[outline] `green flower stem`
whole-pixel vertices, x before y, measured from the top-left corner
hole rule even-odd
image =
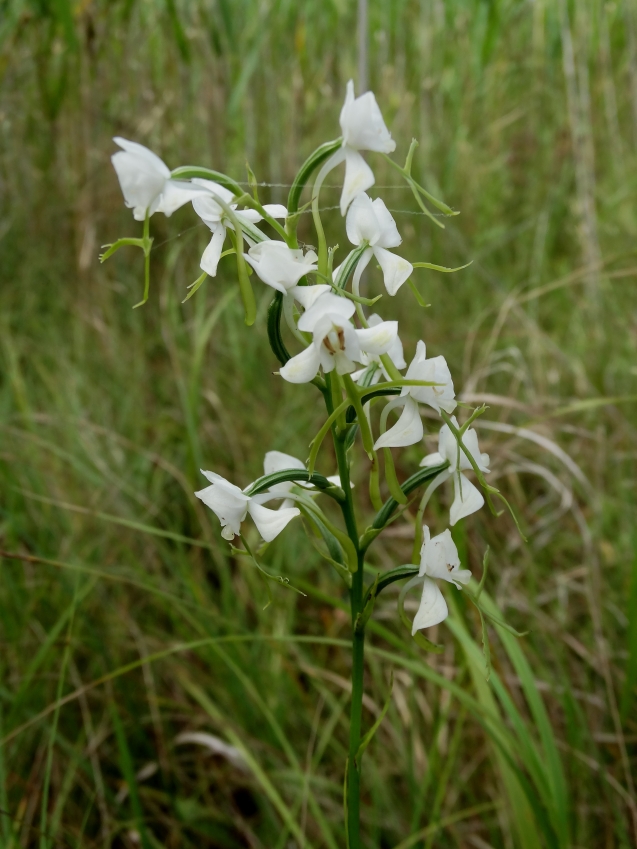
[[[374,509],[378,511],[382,506],[382,500],[380,496],[379,481],[379,468],[378,455],[374,448],[374,442],[370,426],[361,401],[359,390],[349,374],[343,375],[343,380],[348,397],[355,409],[360,429],[363,446],[371,462],[369,494]]]
[[[334,409],[330,392],[326,391],[324,395],[328,408],[331,412],[328,418],[312,441],[310,454],[307,465],[307,469],[310,475],[313,474],[315,462],[321,445],[330,428],[334,426],[337,419],[341,414],[344,414],[351,401],[347,399]]]
[[[345,499],[340,505],[348,535],[357,553],[358,569],[353,573],[350,594],[352,644],[352,691],[350,711],[349,755],[346,763],[345,786],[347,845],[348,849],[361,849],[360,832],[360,764],[357,759],[361,739],[365,627],[356,630],[355,623],[364,606],[364,553],[359,547],[359,539],[351,487],[349,464],[345,444],[347,433],[338,433],[335,424],[335,414],[330,393],[325,393],[326,406],[329,414],[328,422],[332,422],[332,436],[339,475]],[[350,405],[349,397],[344,403]]]
[[[335,370],[325,376],[327,383],[331,390],[333,409],[340,409],[343,401],[342,392],[343,394],[343,383],[339,374]],[[337,415],[336,423],[339,434],[345,429],[347,425],[345,417],[345,412],[344,410]]]
[[[399,385],[412,385],[404,382],[403,377],[391,359],[388,353],[380,354],[380,359],[386,372],[390,377],[392,382],[396,383]],[[378,385],[382,387],[382,384]]]
[[[223,209],[225,214],[231,222],[234,228],[234,234],[230,234],[233,239],[237,261],[237,269],[240,292],[244,308],[246,325],[251,326],[256,318],[256,303],[243,254],[243,231],[242,226],[230,205],[229,205],[216,194],[212,194],[213,200]]]

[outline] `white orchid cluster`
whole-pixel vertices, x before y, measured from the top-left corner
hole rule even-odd
[[[426,405],[442,417],[438,451],[424,457],[416,484],[428,484],[418,512],[413,570],[422,580],[422,599],[413,623],[413,633],[441,622],[449,613],[437,580],[466,585],[472,573],[462,568],[448,527],[433,537],[422,519],[426,503],[434,489],[450,478],[455,489],[448,522],[450,526],[484,506],[484,496],[466,474],[474,471],[483,485],[490,458],[480,452],[475,429],[460,426],[453,414],[457,405],[452,377],[444,355],[428,357],[425,342],[419,339],[409,366],[405,359],[397,321],[364,312],[374,302],[361,294],[362,277],[373,258],[379,264],[386,293],[393,298],[412,275],[415,266],[395,252],[402,242],[395,220],[381,198],[367,195],[376,180],[361,151],[379,152],[402,174],[425,213],[424,197],[448,215],[454,213],[416,184],[411,175],[412,144],[404,169],[387,157],[396,148],[371,91],[356,98],[350,81],[340,116],[341,139],[322,146],[302,167],[287,205],[260,205],[255,181],[250,195],[226,175],[200,168],[182,167],[172,171],[149,149],[121,138],[114,139],[121,149],[111,157],[127,204],[136,220],[146,222],[156,211],[169,215],[189,201],[212,235],[200,261],[202,275],[192,289],[217,273],[221,257],[229,253],[235,257],[247,323],[255,319],[250,273],[275,292],[268,328],[272,348],[282,363],[277,375],[293,384],[315,383],[325,397],[329,418],[321,434],[313,441],[309,463],[273,450],[265,455],[264,476],[243,490],[211,471],[202,471],[210,485],[195,494],[220,518],[223,539],[234,540],[249,514],[264,542],[270,542],[296,517],[302,514],[334,537],[344,550],[343,562],[352,573],[359,567],[347,557],[347,546],[312,497],[323,492],[347,506],[352,498],[348,471],[341,455],[337,477],[318,479],[313,469],[321,439],[330,429],[348,450],[358,431],[371,464],[370,497],[379,515],[389,519],[390,507],[380,497],[378,452],[382,450],[392,509],[407,502],[407,486],[397,482],[390,449],[420,444],[424,438],[422,407]],[[346,168],[339,207],[352,250],[337,268],[333,268],[334,250],[327,249],[318,203],[319,192],[327,174],[344,161]],[[312,208],[319,244],[318,251],[300,249],[296,234],[299,195],[313,171],[318,171],[312,195]],[[379,519],[360,540],[351,539],[360,564],[366,547],[383,525]],[[296,355],[289,355],[281,337],[281,318],[301,347]],[[139,244],[148,255],[150,240],[146,228],[144,240],[121,240],[122,244]],[[371,409],[378,401],[386,402],[377,423]],[[277,236],[272,239],[258,226],[265,223]],[[386,425],[393,410],[400,414],[391,428]],[[277,510],[263,505],[276,499],[282,503]],[[415,265],[449,271],[424,262]],[[117,242],[104,256],[121,246]],[[228,236],[231,247],[223,253]]]

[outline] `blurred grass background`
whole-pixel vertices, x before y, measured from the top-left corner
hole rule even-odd
[[[244,180],[246,159],[263,182],[262,200],[283,201],[298,164],[319,142],[336,137],[345,83],[356,71],[356,5],[353,0],[295,3],[283,0],[5,0],[0,3],[0,473],[0,533],[1,559],[0,843],[1,847],[341,847],[342,774],[346,750],[349,629],[345,593],[293,524],[267,552],[267,566],[304,589],[306,598],[278,588],[273,606],[253,568],[229,554],[216,521],[191,494],[203,485],[197,468],[211,468],[243,486],[260,474],[264,451],[278,448],[302,457],[323,413],[312,387],[291,387],[276,378],[262,322],[244,328],[231,260],[183,307],[209,232],[189,209],[153,218],[152,300],[133,313],[142,285],[141,257],[125,249],[100,268],[99,245],[137,232],[109,162],[114,134],[146,143],[172,166],[200,163]],[[410,196],[377,158],[368,157],[404,238],[404,256],[451,266],[474,263],[453,277],[419,270],[416,280],[430,308],[422,312],[407,291],[380,303],[383,318],[399,318],[408,360],[420,336],[433,354],[445,353],[465,401],[491,405],[479,423],[481,444],[492,455],[492,480],[514,503],[530,542],[523,544],[508,516],[472,515],[454,535],[465,560],[479,578],[485,547],[493,551],[487,592],[512,624],[531,633],[520,641],[491,629],[493,674],[486,684],[478,619],[454,590],[447,593],[453,615],[433,636],[446,646],[441,656],[423,655],[397,621],[395,593],[382,596],[370,628],[365,722],[370,726],[385,701],[391,669],[396,677],[389,713],[365,757],[364,832],[368,847],[628,847],[637,845],[637,810],[632,780],[637,756],[637,571],[635,521],[637,138],[637,6],[597,0],[370,0],[370,82],[403,158],[413,135],[420,139],[416,170],[425,185],[463,213],[440,230],[418,214]],[[370,553],[371,571],[409,560],[409,524],[397,522]],[[449,493],[441,491],[430,510],[431,527],[444,528]],[[397,456],[401,477],[411,474],[424,451],[419,445]],[[345,254],[346,238],[338,214],[330,234]],[[362,515],[372,514],[362,485],[356,490]],[[324,205],[337,204],[338,189],[326,190]],[[261,320],[270,297],[260,288]],[[334,472],[326,451],[322,471]]]

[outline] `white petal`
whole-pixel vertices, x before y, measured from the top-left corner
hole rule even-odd
[[[155,170],[167,179],[170,178],[170,170],[159,156],[146,147],[138,143],[119,137],[114,137],[113,140],[118,146],[128,153],[133,155],[138,158],[141,162],[145,162],[149,168],[153,168]]]
[[[435,452],[425,456],[421,461],[419,465],[422,467],[435,466],[442,464],[446,460],[439,452]]]
[[[453,527],[460,519],[472,514],[481,508],[484,504],[484,499],[481,493],[467,477],[461,473],[456,473],[453,475],[455,494],[454,500],[450,510],[450,523]]]
[[[294,470],[305,470],[305,464],[297,458],[291,455],[278,451],[268,451],[265,456],[264,461],[264,474],[268,475],[279,471]]]
[[[276,219],[284,219],[288,216],[288,211],[286,207],[280,204],[265,204],[263,207],[266,212],[272,217]]]
[[[297,458],[282,452],[276,451],[270,451],[266,453],[264,460],[264,474],[269,475],[276,472],[292,470],[305,470],[305,464]],[[291,481],[274,484],[269,488],[269,492],[284,495],[289,492],[296,483]],[[299,481],[297,485],[308,486],[309,484]],[[292,506],[292,501],[284,505],[286,508]]]
[[[212,233],[212,237],[202,256],[200,263],[200,268],[212,277],[216,276],[217,269],[219,260],[222,252],[226,234],[225,228],[222,224],[218,224]]]
[[[341,214],[345,216],[348,208],[352,201],[362,192],[364,192],[374,184],[375,179],[372,171],[358,151],[348,147],[344,147],[345,159],[345,177],[341,196],[340,205]]]
[[[355,306],[354,302],[347,298],[329,293],[320,296],[309,309],[303,314],[299,320],[298,325],[299,330],[313,332],[318,322],[328,315],[332,316],[341,323],[351,317],[355,311]]]
[[[374,253],[382,269],[384,277],[384,284],[389,295],[393,296],[408,278],[411,274],[413,270],[413,266],[405,259],[396,255],[382,247],[376,246],[374,249]]]
[[[265,507],[251,500],[248,505],[248,510],[257,528],[263,539],[267,542],[272,541],[287,525],[291,520],[300,514],[299,508],[285,508],[277,510],[273,510]]]
[[[111,159],[119,180],[126,206],[135,209],[136,217],[144,218],[146,210],[150,210],[162,191],[166,182],[170,176],[170,171],[160,158],[142,145],[118,137],[113,140],[125,150],[114,153]]]
[[[342,130],[344,143],[356,149],[363,149],[389,153],[395,150],[395,144],[384,122],[380,109],[372,92],[367,92],[357,98],[354,95],[353,80],[347,83],[347,90],[345,102],[342,108],[339,120]]]
[[[374,212],[381,232],[377,244],[383,248],[392,248],[397,247],[402,243],[402,239],[397,229],[396,222],[381,198],[376,198],[373,202]]]
[[[357,330],[356,331],[361,349],[371,354],[379,355],[387,352],[393,345],[397,337],[398,321],[380,321],[382,322],[368,328]]]
[[[288,290],[288,294],[293,296],[303,307],[306,310],[313,306],[317,299],[322,295],[331,291],[331,287],[326,284],[318,284],[309,286],[295,286]]]
[[[171,180],[166,181],[157,207],[157,211],[162,212],[168,217],[179,208],[195,198],[204,194],[204,190],[202,188],[185,181]]]
[[[234,199],[234,195],[233,192],[218,183],[214,181],[201,178],[193,178],[192,182],[197,185],[205,188],[208,192],[216,195],[227,204],[231,204]]]
[[[423,427],[422,420],[420,416],[418,404],[410,398],[407,398],[404,409],[395,425],[379,437],[374,446],[377,450],[384,447],[404,447],[418,443],[423,438]]]
[[[357,246],[366,240],[371,245],[375,245],[380,238],[382,233],[375,211],[373,202],[367,194],[363,192],[354,197],[347,213],[346,222],[346,232],[351,243]]]
[[[413,622],[412,631],[412,636],[418,630],[438,624],[448,617],[448,608],[445,600],[437,584],[432,579],[425,577],[423,585],[423,590],[420,605]]]
[[[289,360],[279,371],[280,375],[287,381],[293,383],[305,383],[311,381],[316,375],[318,371],[320,363],[319,353],[314,345],[311,345],[300,353]]]
[[[250,223],[257,223],[262,220],[261,214],[256,210],[249,208],[248,209],[244,209],[237,213],[237,217],[241,220],[242,219]]]

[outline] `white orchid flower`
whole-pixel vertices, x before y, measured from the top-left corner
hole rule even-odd
[[[292,519],[301,514],[297,507],[274,510],[264,507],[263,503],[282,496],[272,492],[249,496],[238,487],[217,474],[201,469],[202,474],[209,480],[211,485],[194,494],[216,514],[222,525],[222,537],[227,540],[231,540],[240,533],[241,525],[249,513],[263,539],[267,542],[272,541],[287,525]]]
[[[378,198],[372,201],[366,193],[361,193],[353,201],[347,214],[346,227],[348,238],[356,247],[366,243],[370,246],[364,251],[358,263],[353,280],[353,291],[357,295],[361,275],[374,255],[377,259],[383,273],[385,288],[390,296],[394,296],[413,271],[413,266],[406,260],[390,252],[388,248],[398,247],[402,241],[397,229],[395,221],[382,200]]]
[[[369,354],[361,351],[361,363],[366,367],[375,362],[378,367],[373,376],[372,381],[372,385],[379,381],[382,375],[387,380],[391,380],[390,376],[386,373],[381,361],[379,355]],[[402,369],[406,367],[406,363],[404,359],[403,346],[399,336],[397,334],[387,353],[397,369]],[[384,322],[378,314],[373,314],[367,318],[368,327],[376,327]],[[362,369],[351,376],[355,381],[363,375],[366,369]]]
[[[289,248],[283,241],[267,240],[252,246],[244,257],[264,283],[285,294],[291,289],[297,286],[300,279],[308,273],[317,270],[317,256],[315,252],[310,250],[304,255],[302,250]]]
[[[346,98],[339,118],[343,140],[343,145],[334,160],[333,165],[345,160],[345,177],[340,201],[341,215],[345,215],[350,204],[358,195],[371,187],[374,183],[374,175],[359,151],[366,150],[387,153],[393,152],[396,146],[386,126],[373,93],[367,92],[357,98],[354,94],[354,85],[351,79],[347,84]]]
[[[355,311],[355,305],[351,300],[332,294],[324,289],[317,298],[310,290],[324,287],[295,287],[292,294],[302,305],[309,304],[298,322],[298,330],[312,333],[313,341],[310,346],[287,362],[280,370],[280,375],[291,383],[303,383],[312,381],[321,366],[326,374],[335,369],[339,375],[355,371],[355,362],[361,362],[361,353],[374,354],[386,353],[395,341],[397,334],[397,321],[386,321],[365,329],[356,329],[349,320]]]
[[[439,414],[441,409],[448,413],[452,413],[457,405],[452,377],[444,356],[438,356],[430,359],[426,358],[426,344],[420,339],[417,344],[416,353],[405,374],[405,379],[435,382],[436,386],[412,386],[404,387],[402,391],[403,396],[409,394],[413,399],[430,406]]]
[[[450,372],[444,357],[426,358],[426,347],[424,342],[418,341],[416,354],[404,376],[408,379],[427,381],[438,384],[434,386],[411,386],[403,388],[401,395],[404,400],[392,402],[394,406],[400,403],[404,403],[404,410],[395,425],[379,437],[375,445],[376,450],[382,447],[404,447],[418,443],[422,439],[424,431],[417,402],[426,403],[439,413],[441,409],[450,414],[456,407],[454,388]]]
[[[413,622],[412,635],[418,630],[438,624],[448,617],[448,609],[443,594],[434,579],[449,581],[459,588],[460,584],[467,584],[472,576],[470,570],[460,569],[460,562],[457,549],[448,529],[435,537],[431,538],[429,529],[425,524],[423,528],[424,540],[421,550],[419,575],[424,577],[423,589],[420,605]]]
[[[479,510],[484,504],[484,498],[480,492],[463,473],[473,468],[468,458],[457,442],[449,427],[445,424],[441,429],[439,435],[439,451],[426,456],[421,462],[420,466],[435,466],[447,460],[450,464],[448,469],[439,476],[439,483],[453,475],[455,495],[450,512],[450,525],[455,525],[457,521]],[[462,436],[462,441],[482,473],[489,473],[489,455],[480,452],[476,430],[469,428]],[[451,419],[454,426],[459,427],[455,415]]]
[[[171,180],[171,172],[164,162],[155,154],[143,145],[116,136],[113,140],[122,150],[117,152],[111,157],[127,207],[132,208],[135,220],[144,221],[147,214],[151,216],[158,211],[168,216],[188,202],[201,191],[190,182]]]
[[[232,202],[234,198],[233,193],[224,187],[210,180],[196,178],[192,181],[204,191],[193,199],[193,207],[195,211],[212,232],[212,237],[201,258],[200,267],[210,276],[216,276],[217,269],[226,235],[226,229],[233,226],[225,216],[225,210],[214,200],[213,193],[230,206],[233,211],[237,209],[237,204]],[[239,219],[251,223],[256,223],[262,219],[261,213],[251,209],[245,209],[235,213]],[[264,205],[264,210],[274,218],[286,218],[288,209],[279,204]]]

